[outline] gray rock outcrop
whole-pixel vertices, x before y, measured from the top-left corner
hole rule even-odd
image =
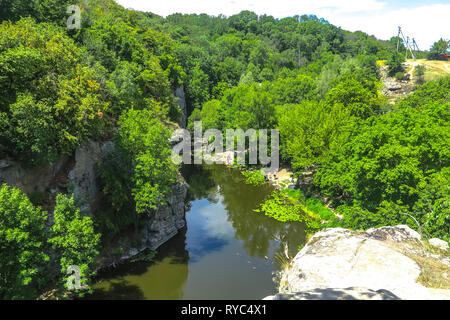
[[[104,160],[108,154],[114,150],[114,144],[110,141],[106,142],[91,142],[77,148],[75,152],[75,164],[72,170],[67,174],[70,182],[70,188],[73,193],[75,198],[82,203],[82,210],[87,212],[95,210],[100,191],[97,185],[97,173],[96,166]]]
[[[159,207],[156,213],[150,213],[147,215],[148,219],[145,227],[142,232],[143,247],[154,250],[163,244],[177,234],[179,230],[186,226],[185,213],[186,210],[185,205],[185,200],[187,196],[188,189],[186,184],[181,183],[173,186],[173,193],[167,204]]]
[[[431,239],[427,242],[436,248],[440,249],[441,250],[449,250],[449,244],[445,241],[440,239],[435,238]]]
[[[128,239],[122,238],[117,245],[123,250],[120,255],[110,254],[105,254],[101,259],[100,268],[105,268],[111,266],[115,266],[122,261],[128,260],[146,250],[155,250],[176,235],[181,229],[185,227],[186,223],[185,215],[186,209],[185,201],[187,197],[188,187],[184,181],[181,181],[173,187],[173,192],[166,204],[159,207],[157,211],[148,212],[145,219],[144,226],[140,231],[139,242],[130,246]]]
[[[327,288],[323,289],[319,288],[308,291],[293,293],[280,293],[270,297],[266,298],[266,300],[399,300],[399,298],[392,293],[386,290],[381,290],[375,291],[370,289],[364,288],[355,288],[351,288],[339,289],[335,289]]]
[[[0,160],[0,185],[4,183],[8,184],[9,186],[18,188],[29,195],[38,192],[43,193],[49,191],[54,185],[55,178],[64,168],[70,159],[64,155],[55,163],[49,163],[33,168],[29,168],[23,167],[21,163],[6,159]]]
[[[344,299],[353,297],[360,299],[372,298],[379,299],[383,298],[418,299],[450,299],[450,290],[428,288],[417,282],[423,268],[417,262],[429,259],[430,265],[439,264],[441,274],[437,274],[445,281],[450,273],[450,260],[444,255],[440,256],[426,253],[419,234],[407,226],[403,226],[386,227],[359,232],[338,228],[326,229],[315,234],[293,260],[290,267],[283,272],[280,282],[280,294],[266,299]],[[413,258],[419,256],[419,261]],[[441,273],[442,269],[449,271]],[[348,288],[363,288],[355,290]]]

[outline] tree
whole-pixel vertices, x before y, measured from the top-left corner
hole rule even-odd
[[[222,120],[223,122],[222,115],[221,104],[219,100],[211,100],[204,104],[203,108],[201,109],[201,113],[200,119],[202,123],[204,130],[213,129],[217,129],[222,128]]]
[[[48,215],[39,208],[35,208],[30,201],[19,189],[11,188],[4,184],[0,188],[0,299],[31,299],[35,297],[45,278],[41,273],[43,264],[49,260],[49,257],[45,250],[45,222]]]
[[[95,275],[94,269],[95,259],[99,252],[97,247],[100,240],[100,235],[94,232],[93,222],[91,218],[86,216],[82,217],[79,209],[75,204],[73,196],[70,198],[62,194],[58,194],[56,200],[56,204],[53,215],[54,217],[54,223],[51,229],[49,242],[57,252],[59,259],[62,276],[62,282],[66,287],[67,283],[67,271],[70,266],[77,266],[80,270],[80,282],[81,288],[76,288],[78,293],[83,297],[83,291],[89,288],[89,284],[91,277]]]
[[[5,145],[6,155],[33,164],[40,161],[54,161],[59,153],[71,153],[77,146],[93,136],[99,136],[103,132],[109,103],[104,99],[96,70],[78,63],[82,52],[70,38],[54,26],[45,24],[37,24],[29,17],[14,24],[7,22],[0,25],[0,90],[5,93],[0,102],[1,123],[0,144]]]
[[[344,79],[326,94],[326,102],[331,105],[338,104],[342,104],[349,109],[352,115],[362,118],[367,118],[377,112],[380,106],[380,101],[377,95],[372,92],[357,81],[353,79],[346,80]]]
[[[430,60],[435,60],[440,58],[440,56],[446,54],[449,46],[449,41],[445,40],[441,38],[441,39],[433,44],[427,57]]]
[[[395,111],[361,122],[355,122],[344,144],[338,144],[328,152],[315,176],[314,183],[335,201],[335,205],[346,205],[350,207],[347,222],[354,221],[351,227],[373,227],[403,223],[407,223],[412,227],[417,229],[414,222],[402,213],[408,212],[425,226],[431,236],[441,235],[440,231],[431,225],[436,224],[442,226],[448,221],[448,210],[446,194],[447,186],[444,177],[450,164],[450,154],[447,146],[450,142],[448,123],[450,119],[448,95],[450,77],[428,83],[420,87],[416,92],[397,104]]]
[[[299,104],[281,106],[277,108],[278,123],[278,127],[280,131],[281,145],[281,153],[285,158],[290,159],[293,166],[296,171],[301,171],[306,169],[307,167],[321,163],[323,155],[328,151],[330,147],[338,138],[339,134],[350,115],[348,109],[347,110],[340,104],[336,104],[330,110],[324,103],[320,103],[313,101],[305,101]]]
[[[402,64],[405,60],[404,56],[397,52],[395,51],[391,53],[387,62],[387,66],[389,67],[388,75],[392,77],[393,76],[398,72],[403,72],[404,70]]]
[[[192,107],[200,108],[203,104],[205,102],[209,100],[209,79],[207,75],[203,72],[201,68],[197,65],[192,71],[189,78],[188,82],[187,91],[188,98]]]
[[[136,212],[141,213],[151,209],[156,210],[164,201],[171,192],[171,187],[175,183],[177,168],[173,162],[171,156],[171,148],[169,142],[171,136],[171,132],[156,116],[155,112],[148,109],[138,110],[131,109],[124,113],[119,120],[119,132],[120,136],[119,145],[124,153],[124,160],[134,164],[134,173],[132,179],[134,185],[132,191],[133,196],[136,204]]]
[[[423,84],[424,82],[424,77],[426,69],[427,68],[423,65],[419,65],[415,68],[414,72],[414,75],[418,78],[417,81],[419,84]]]

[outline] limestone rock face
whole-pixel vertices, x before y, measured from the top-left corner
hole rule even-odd
[[[178,231],[186,226],[185,213],[185,201],[188,189],[186,184],[181,183],[173,186],[173,193],[169,200],[167,205],[160,206],[156,212],[157,213],[149,213],[148,216],[147,226],[142,231],[143,247],[154,250],[177,234]]]
[[[139,241],[130,245],[125,236],[119,241],[118,245],[123,251],[120,255],[111,254],[107,254],[102,257],[100,264],[100,268],[105,268],[111,266],[115,266],[121,262],[131,258],[146,250],[155,250],[176,235],[186,224],[185,216],[186,208],[185,201],[187,197],[188,187],[184,181],[180,181],[173,188],[172,194],[169,199],[167,204],[159,207],[157,211],[148,212],[143,228],[140,228]]]
[[[430,244],[436,248],[440,249],[441,250],[449,250],[449,245],[446,241],[439,239],[435,238],[428,240],[429,244]]]
[[[390,292],[386,290],[381,290],[375,291],[370,289],[364,288],[355,288],[335,289],[329,288],[321,289],[319,288],[308,291],[293,293],[280,293],[274,296],[269,296],[263,300],[399,300],[399,298]]]
[[[416,282],[422,270],[420,266],[409,256],[408,252],[414,253],[421,245],[419,234],[407,226],[395,226],[368,230],[367,232],[357,232],[339,228],[327,229],[316,233],[294,259],[290,268],[283,273],[280,283],[280,295],[271,298],[278,298],[299,299],[314,298],[333,299],[344,298],[348,295],[358,298],[370,297],[375,298],[428,299],[450,299],[450,290],[434,289],[427,288]],[[339,288],[365,288],[357,291]],[[383,295],[373,294],[383,289]],[[446,261],[440,261],[449,266]]]
[[[96,202],[100,191],[97,185],[97,176],[96,165],[104,160],[108,153],[114,150],[114,143],[110,142],[91,142],[76,149],[75,154],[75,165],[68,175],[74,196],[76,199],[80,200],[84,203],[82,209],[84,211],[90,211],[95,210]]]
[[[6,159],[0,160],[0,185],[4,183],[8,184],[9,186],[18,188],[29,195],[35,192],[48,192],[53,186],[55,178],[69,161],[68,157],[61,157],[57,163],[47,164],[34,168],[25,168],[20,163]]]

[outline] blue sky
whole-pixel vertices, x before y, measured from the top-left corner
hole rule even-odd
[[[205,13],[211,15],[223,14],[228,16],[238,13],[243,10],[250,10],[260,14],[268,14],[278,18],[300,14],[315,14],[346,30],[355,31],[360,30],[376,36],[381,39],[387,39],[397,35],[398,25],[402,26],[405,35],[415,39],[421,49],[427,49],[441,37],[446,39],[450,39],[450,0],[434,0],[430,1],[406,0],[389,1],[385,0],[276,0],[225,0],[221,1],[207,0],[115,0],[126,8],[152,12],[164,16],[174,13]]]

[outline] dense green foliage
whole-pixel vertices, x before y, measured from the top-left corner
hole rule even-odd
[[[11,189],[4,185],[0,188],[0,238],[1,258],[0,269],[0,299],[16,299],[32,297],[36,292],[34,288],[39,285],[38,272],[42,263],[49,260],[49,256],[44,253],[45,237],[44,239],[45,221],[48,215],[39,208],[35,208],[26,196],[17,189]]]
[[[448,52],[449,45],[449,41],[441,38],[439,41],[435,42],[431,48],[429,53],[427,57],[428,59],[433,60],[439,59],[442,55],[446,55]]]
[[[54,217],[54,223],[51,228],[49,242],[58,254],[61,268],[61,273],[65,275],[70,266],[78,266],[80,269],[80,284],[85,290],[89,283],[91,278],[95,274],[93,267],[95,263],[95,258],[98,253],[97,248],[100,238],[100,234],[95,234],[92,220],[88,217],[81,217],[80,210],[75,204],[73,198],[68,198],[60,193],[56,199],[56,205],[53,213]],[[67,282],[67,276],[61,279],[64,286]],[[79,289],[83,295],[82,289]]]
[[[358,229],[403,223],[417,229],[416,219],[427,236],[450,240],[449,169],[450,77],[420,85],[414,93],[390,106],[381,92],[382,87],[377,60],[387,60],[390,76],[402,76],[404,58],[397,50],[397,37],[383,42],[362,32],[348,32],[314,16],[296,16],[280,19],[247,11],[230,17],[176,14],[163,18],[153,14],[126,10],[111,0],[91,0],[82,6],[81,30],[69,30],[66,26],[68,1],[44,0],[0,0],[0,159],[9,158],[30,167],[57,161],[61,155],[72,156],[76,148],[89,141],[114,141],[114,148],[97,169],[99,184],[104,196],[92,219],[81,214],[76,200],[69,196],[57,195],[51,226],[47,226],[47,213],[34,205],[18,190],[3,186],[0,191],[0,298],[33,298],[42,291],[55,269],[60,283],[64,284],[67,266],[79,264],[87,286],[100,240],[94,229],[103,233],[101,244],[106,245],[133,227],[137,232],[144,213],[154,213],[166,200],[176,179],[178,169],[171,160],[170,135],[181,114],[174,95],[175,88],[184,88],[189,119],[188,128],[192,130],[194,121],[202,120],[204,129],[278,129],[280,133],[280,151],[283,164],[291,167],[298,178],[308,171],[314,178],[308,188],[328,197],[332,206],[344,217],[340,222],[322,202],[297,191],[276,192],[261,208],[266,214],[284,221],[303,221],[306,214],[329,222],[324,226],[338,225]],[[441,39],[430,50],[430,58],[435,58],[448,50],[448,42]],[[264,177],[249,172],[246,176],[249,183],[261,183]],[[317,228],[318,220],[312,217],[309,222]]]
[[[172,91],[185,81],[186,75],[175,55],[175,41],[166,34],[155,29],[146,14],[128,11],[109,0],[91,0],[82,6],[82,28],[78,30],[67,30],[67,7],[74,4],[66,1],[39,0],[35,1],[1,1],[0,17],[0,159],[11,158],[31,167],[55,161],[62,155],[72,155],[76,148],[91,140],[115,142],[115,150],[99,168],[99,182],[105,195],[101,211],[94,215],[96,228],[104,233],[103,244],[132,224],[138,225],[139,217],[136,213],[156,209],[170,193],[178,171],[171,161],[169,140],[171,133],[167,124],[178,120],[180,113]],[[21,226],[26,230],[17,230],[16,239],[9,236],[4,240],[18,248],[7,253],[2,239],[1,266],[9,269],[0,270],[1,288],[12,288],[7,292],[0,292],[1,296],[12,298],[35,297],[50,280],[41,274],[61,269],[60,283],[65,285],[67,266],[76,265],[81,268],[82,284],[86,288],[92,273],[92,264],[98,251],[99,236],[94,235],[94,221],[80,215],[77,201],[58,195],[54,209],[54,220],[49,231],[44,228],[46,214],[33,206],[23,194],[19,199],[2,204],[1,218],[9,219],[5,227],[17,225],[24,215],[29,216],[30,226],[24,222]],[[41,267],[50,255],[53,261],[46,268]]]
[[[257,186],[260,185],[265,184],[266,182],[265,176],[259,171],[241,171],[242,174],[245,178],[245,182],[248,184]]]
[[[388,75],[392,77],[393,76],[397,76],[395,75],[404,71],[402,64],[405,60],[405,57],[401,54],[397,52],[393,52],[389,57],[387,64],[389,68],[389,70]]]
[[[46,229],[47,212],[42,211],[40,207],[35,207],[26,196],[20,190],[3,185],[0,189],[0,244],[1,252],[0,275],[0,299],[33,299],[41,290],[46,288],[48,282],[52,282],[55,276],[62,278],[61,286],[65,285],[65,278],[68,266],[77,265],[81,268],[81,281],[84,288],[80,293],[89,288],[88,284],[89,278],[92,274],[95,266],[94,259],[97,253],[96,249],[100,236],[94,232],[92,219],[88,217],[81,217],[78,209],[74,204],[74,200],[62,195],[58,195],[54,212],[54,223],[50,230]],[[60,274],[53,272],[58,265]],[[56,260],[49,260],[55,256],[60,258]]]
[[[404,222],[414,225],[404,213],[412,214],[422,225],[429,225],[430,214],[441,218],[443,229],[439,232],[440,236],[449,239],[448,227],[450,217],[448,213],[448,185],[443,178],[448,172],[450,156],[449,150],[450,134],[449,125],[450,115],[449,100],[450,78],[445,78],[438,82],[425,84],[415,93],[399,103],[397,110],[360,123],[350,124],[347,141],[329,151],[316,175],[316,183],[322,191],[334,198],[337,204],[352,204],[356,209],[348,211],[349,215],[345,222],[347,226],[364,228]],[[425,227],[426,232],[433,236],[437,235],[436,230],[432,231]],[[445,182],[437,187],[436,181]],[[427,201],[426,210],[422,201]],[[435,190],[429,195],[431,189]]]

